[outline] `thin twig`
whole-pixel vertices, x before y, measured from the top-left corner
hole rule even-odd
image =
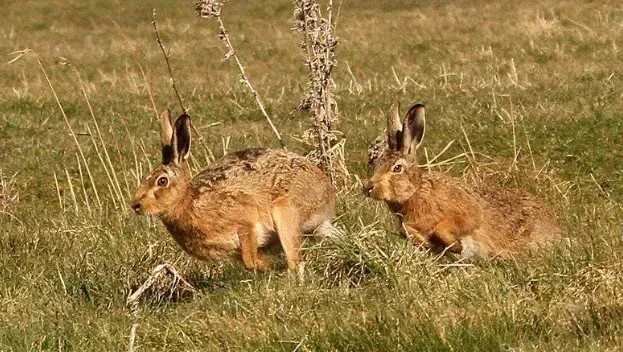
[[[156,37],[157,42],[163,54],[166,64],[170,79],[171,85],[175,93],[183,113],[188,113],[188,109],[184,105],[175,80],[169,60],[170,54],[166,52],[164,45],[161,39],[157,25],[156,18],[156,9],[153,9],[152,16],[152,22],[154,29]],[[203,138],[191,122],[191,129],[195,134],[198,138],[200,144],[204,149],[207,154],[212,154],[210,150],[204,143]]]
[[[40,68],[53,95],[59,109],[62,115],[67,128],[74,141],[79,152],[81,158],[86,168],[91,182],[93,186],[94,193],[99,205],[101,204],[94,181],[91,175],[90,169],[87,162],[83,152],[80,144],[72,128],[68,118],[53,86],[38,54],[34,51],[30,49],[25,49],[22,53],[30,53],[34,55],[37,62]]]
[[[79,210],[78,206],[77,199],[77,198],[74,191],[73,185],[71,179],[71,177],[66,167],[64,169],[67,180],[67,181],[69,188],[71,197],[74,204],[74,209],[77,214]]]
[[[281,146],[285,148],[286,147],[279,132],[268,114],[265,109],[260,96],[256,89],[252,85],[246,73],[246,71],[234,49],[226,30],[224,23],[221,16],[217,16],[221,32],[221,35],[229,51],[227,55],[233,57],[238,67],[241,74],[241,80],[247,87],[255,99],[262,113],[265,117],[277,139]]]
[[[138,316],[134,317],[133,318],[133,323],[130,330],[129,340],[127,352],[134,352],[134,346],[136,339],[136,332],[139,324],[138,323]]]
[[[160,36],[156,20],[156,9],[153,9],[152,16],[152,23],[156,37],[157,42],[163,54],[166,64],[171,84],[179,103],[183,113],[189,113],[183,102],[181,97],[179,93],[169,60],[170,55],[166,51]]]
[[[60,188],[57,176],[55,171],[53,174],[56,188],[59,205],[61,212],[64,212],[64,208],[61,193]]]
[[[233,57],[240,72],[241,76],[241,82],[249,89],[264,116],[269,124],[279,143],[284,149],[286,146],[282,139],[280,134],[266,110],[259,94],[250,81],[244,67],[233,46],[222,18],[221,13],[223,2],[212,0],[201,0],[196,5],[196,9],[201,17],[206,18],[216,18],[219,24],[219,36],[228,50],[223,59],[226,60]]]

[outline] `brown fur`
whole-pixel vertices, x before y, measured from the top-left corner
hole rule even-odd
[[[176,147],[176,140],[190,141],[190,130],[186,135],[176,137],[168,144],[163,144],[163,163],[144,178],[134,197],[133,207],[137,212],[160,217],[163,223],[178,244],[188,253],[203,260],[241,259],[246,267],[252,269],[266,269],[272,264],[266,253],[267,248],[276,243],[282,243],[289,269],[296,269],[301,261],[300,246],[301,242],[300,235],[304,232],[312,232],[332,218],[334,210],[334,192],[327,176],[309,160],[297,154],[283,150],[249,149],[230,154],[191,178],[183,155],[178,154],[180,150],[190,151],[189,146]],[[175,124],[174,133],[187,133],[179,117]],[[162,118],[163,143],[168,135],[167,118]],[[168,184],[164,187],[157,185],[160,177],[168,177]],[[166,160],[168,148],[172,149],[170,160]]]
[[[386,202],[399,219],[402,234],[416,243],[437,252],[445,251],[463,256],[479,256],[484,257],[516,255],[530,248],[543,246],[554,242],[562,233],[553,214],[544,203],[525,191],[516,189],[501,189],[473,188],[458,179],[437,172],[423,172],[418,168],[416,150],[424,135],[425,114],[423,105],[419,104],[410,109],[403,126],[400,125],[397,104],[393,108],[388,120],[387,149],[374,158],[375,171],[363,190],[367,195]],[[404,137],[404,130],[409,130],[409,136]]]

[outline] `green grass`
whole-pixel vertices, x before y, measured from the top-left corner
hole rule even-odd
[[[251,95],[240,85],[233,61],[221,62],[225,50],[216,36],[217,24],[197,18],[190,2],[155,1],[151,2],[6,1],[0,7],[5,19],[0,31],[0,52],[4,63],[12,59],[11,52],[30,48],[39,54],[84,152],[95,182],[91,183],[55,101],[33,54],[0,67],[0,310],[0,351],[124,351],[134,317],[124,302],[159,263],[170,262],[198,289],[198,293],[178,292],[170,299],[150,293],[138,305],[137,351],[254,351],[367,351],[390,350],[443,351],[617,351],[623,343],[623,211],[623,151],[622,73],[620,46],[623,41],[623,9],[617,1],[419,1],[344,1],[340,12],[335,94],[343,117],[338,128],[346,132],[346,152],[350,171],[364,179],[368,173],[366,149],[384,126],[382,112],[398,99],[404,106],[420,100],[427,104],[429,125],[424,145],[430,157],[455,140],[442,159],[468,151],[470,144],[476,154],[475,168],[464,158],[447,170],[457,176],[474,173],[495,184],[525,187],[549,202],[571,238],[556,248],[518,261],[479,263],[472,267],[452,267],[449,262],[420,252],[397,235],[393,219],[383,204],[361,197],[357,185],[340,193],[338,226],[345,235],[306,248],[306,279],[301,283],[278,271],[252,273],[235,264],[200,263],[181,252],[159,222],[134,216],[111,195],[110,182],[88,134],[95,129],[76,74],[81,76],[120,184],[121,198],[128,201],[139,175],[158,161],[158,130],[146,85],[150,85],[158,109],[178,108],[150,22],[152,8],[158,8],[158,21],[182,95],[206,144],[218,158],[223,152],[223,139],[230,138],[229,150],[259,145],[278,146]],[[232,1],[225,6],[224,19],[248,73],[290,148],[303,153],[307,148],[296,140],[310,124],[306,114],[292,111],[301,97],[306,75],[296,33],[291,32],[291,1],[254,2]],[[195,168],[205,164],[204,150],[194,142]],[[74,210],[69,181],[74,189],[78,211]],[[94,188],[98,191],[103,206],[96,206]],[[55,174],[63,206],[59,206]]]

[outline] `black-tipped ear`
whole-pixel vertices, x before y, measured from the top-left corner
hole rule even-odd
[[[160,135],[161,139],[162,159],[163,164],[169,164],[172,160],[172,156],[173,152],[172,147],[172,138],[173,132],[171,120],[171,113],[168,108],[161,113],[159,121],[160,123]]]
[[[400,147],[402,128],[403,127],[400,121],[400,104],[397,102],[391,106],[389,114],[387,118],[387,140],[389,148],[393,150],[397,150],[401,148]]]
[[[172,149],[173,149],[172,161],[178,164],[185,162],[189,158],[191,143],[190,116],[186,114],[182,114],[177,118],[173,127]]]
[[[401,150],[404,154],[410,154],[414,155],[419,147],[423,139],[425,131],[425,108],[423,104],[417,103],[407,112],[403,128]]]

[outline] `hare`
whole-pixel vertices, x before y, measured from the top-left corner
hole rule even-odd
[[[241,259],[247,269],[267,269],[272,265],[266,249],[280,242],[286,257],[288,268],[296,271],[301,261],[301,234],[327,228],[334,213],[334,191],[328,178],[323,171],[306,158],[292,152],[259,148],[243,150],[226,156],[192,178],[187,165],[191,144],[190,117],[182,113],[172,126],[170,111],[166,110],[160,117],[162,152],[162,163],[143,178],[131,204],[136,213],[159,217],[174,239],[187,253],[201,260]]]
[[[373,175],[364,186],[365,195],[386,202],[391,210],[398,216],[402,235],[419,245],[439,253],[453,253],[460,257],[505,257],[519,254],[527,249],[552,243],[562,234],[554,215],[544,203],[525,191],[516,189],[495,189],[473,188],[458,179],[436,172],[424,172],[419,169],[417,161],[417,150],[423,140],[425,129],[425,107],[421,104],[414,105],[407,113],[403,125],[400,121],[399,104],[394,104],[388,117],[387,124],[386,148],[371,157],[370,161],[375,166]]]

